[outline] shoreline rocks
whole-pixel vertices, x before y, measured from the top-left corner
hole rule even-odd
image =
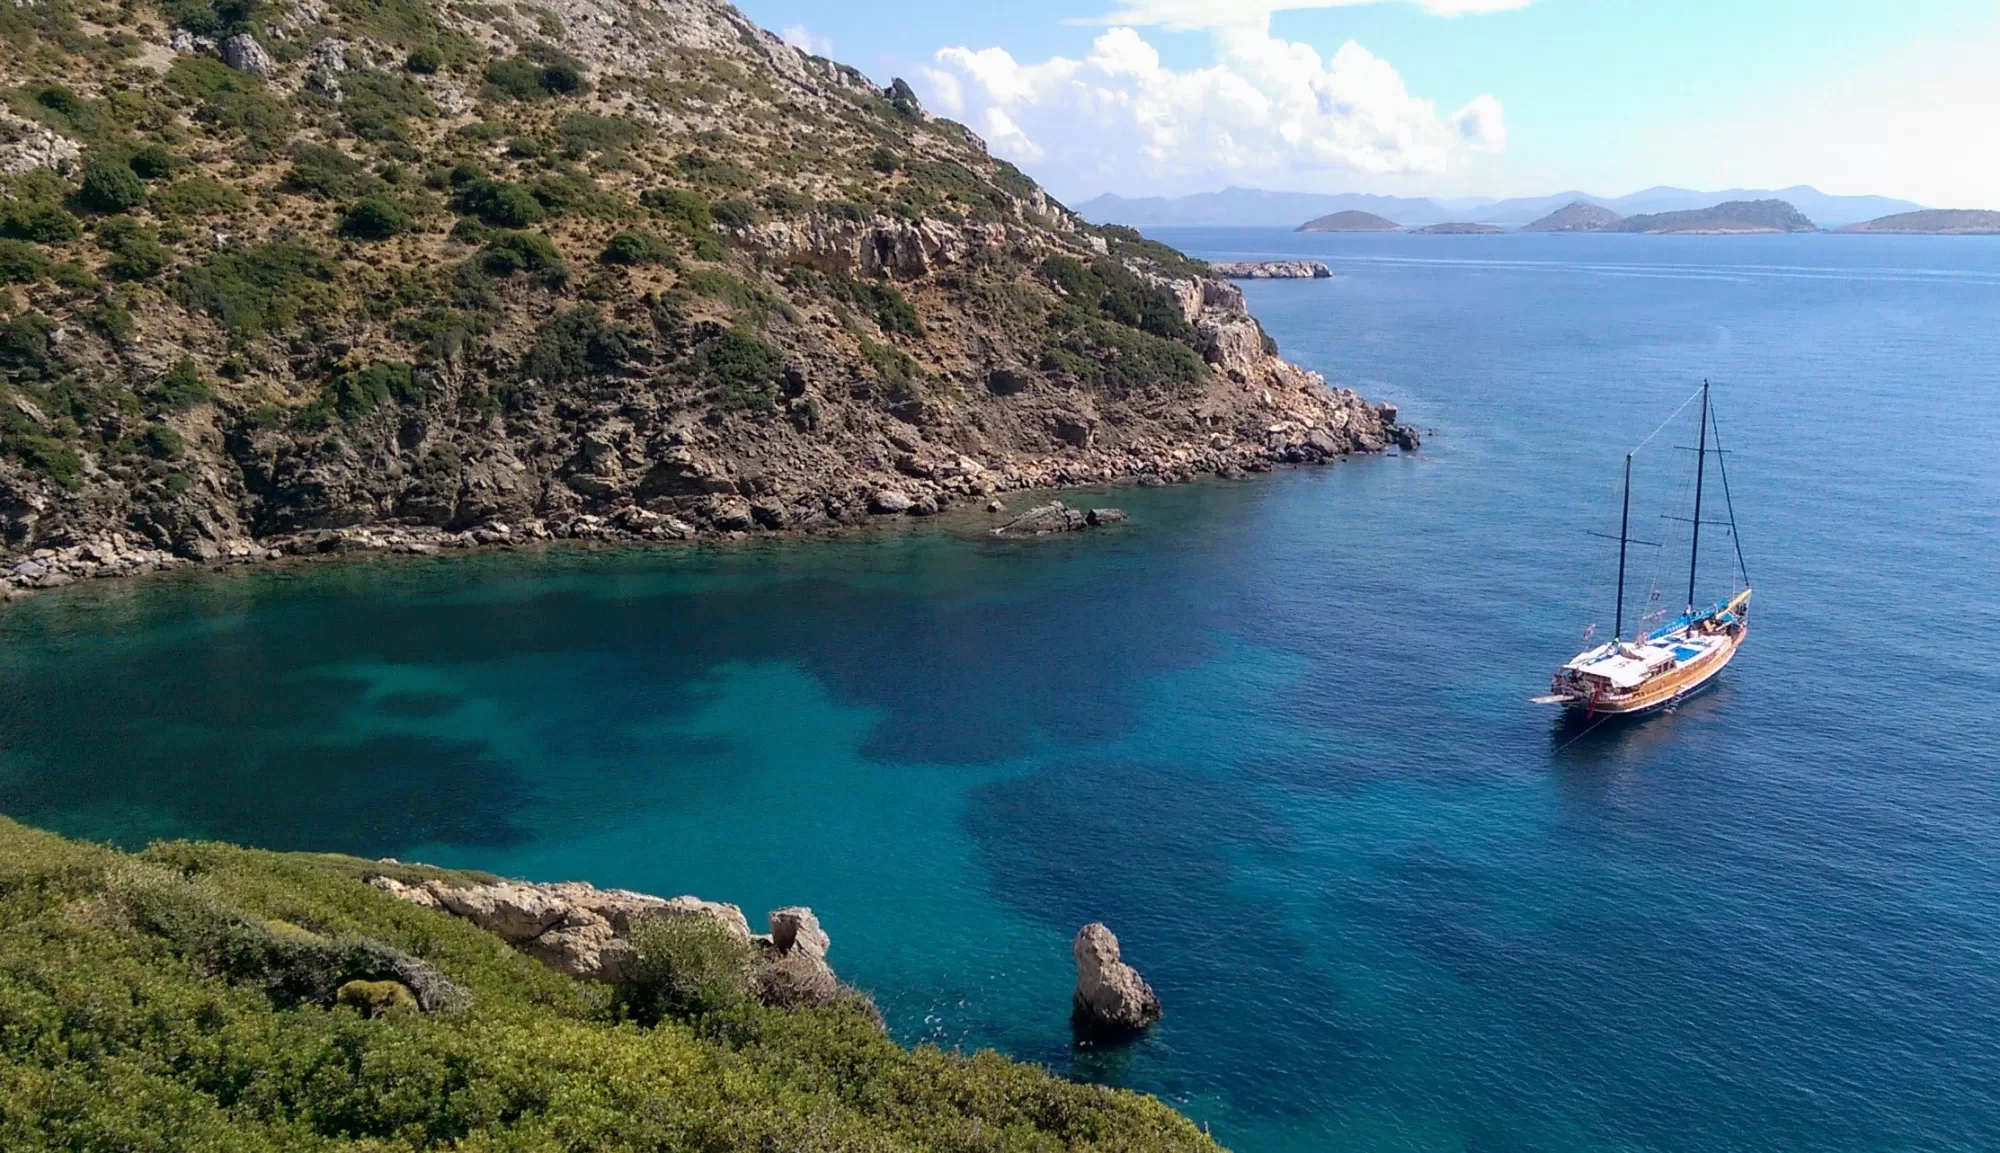
[[[1294,260],[1279,260],[1275,261],[1231,262],[1214,263],[1210,266],[1218,275],[1228,279],[1324,279],[1333,277],[1332,271],[1326,264],[1314,261]]]
[[[1071,946],[1079,975],[1073,999],[1072,1022],[1081,1033],[1114,1037],[1131,1035],[1160,1021],[1163,1012],[1157,995],[1134,968],[1122,960],[1118,940],[1103,923],[1094,922],[1081,927]]]
[[[768,913],[771,933],[756,936],[739,906],[686,896],[666,898],[621,889],[599,889],[585,882],[536,883],[504,881],[460,887],[435,878],[414,885],[382,874],[369,878],[369,885],[413,904],[461,917],[556,971],[584,980],[615,984],[633,956],[632,929],[651,917],[704,917],[740,944],[753,950],[756,960],[755,986],[760,1001],[789,1008],[825,1004],[841,994],[841,984],[825,957],[832,943],[809,907],[785,907]]]
[[[1129,519],[1124,511],[1116,508],[1094,508],[1087,511],[1069,508],[1060,501],[1053,501],[1030,509],[1005,523],[990,530],[991,535],[1011,537],[1035,536],[1077,531],[1090,527],[1099,527],[1124,523]]]

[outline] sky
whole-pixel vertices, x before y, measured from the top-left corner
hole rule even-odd
[[[2000,0],[1183,0],[1014,0],[980,3],[891,0],[736,0],[749,17],[798,45],[850,64],[879,80],[907,78],[931,112],[960,120],[1070,204],[1107,192],[1128,196],[1179,195],[1237,185],[1281,190],[1445,196],[1540,195],[1575,189],[1609,197],[1661,184],[1708,189],[1813,185],[1828,193],[1895,195],[1935,207],[2000,207]]]

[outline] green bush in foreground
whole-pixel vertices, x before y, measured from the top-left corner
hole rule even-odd
[[[368,874],[454,876],[333,856],[260,852],[213,844],[165,843],[133,856],[0,822],[0,1114],[0,1146],[9,1150],[398,1151],[442,1149],[693,1150],[1214,1150],[1192,1124],[1148,1097],[1071,1083],[989,1053],[968,1057],[894,1045],[860,1004],[784,1012],[732,995],[663,1000],[655,1027],[619,1021],[605,993],[551,972],[462,921],[392,899],[363,883]],[[666,988],[707,987],[683,966],[705,949],[655,948]],[[431,1013],[413,1010],[427,973],[470,1000],[433,997]]]

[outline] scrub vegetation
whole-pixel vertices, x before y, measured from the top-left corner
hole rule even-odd
[[[626,985],[611,990],[558,975],[457,918],[400,901],[365,884],[369,874],[470,881],[479,877],[328,855],[271,853],[207,843],[163,842],[133,856],[0,821],[0,1146],[10,1150],[573,1150],[1195,1150],[1216,1148],[1192,1124],[1149,1097],[1069,1082],[990,1053],[967,1056],[893,1044],[863,997],[795,1011],[764,1006],[749,991],[742,948],[713,930],[664,924],[641,938],[643,960]]]

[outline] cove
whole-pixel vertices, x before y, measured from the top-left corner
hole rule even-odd
[[[2000,250],[1928,238],[1316,237],[1243,232],[1168,237],[1205,255],[1328,259],[1333,281],[1248,285],[1252,307],[1290,354],[1437,430],[1421,453],[1230,482],[1102,494],[1133,514],[1126,528],[1020,543],[947,528],[852,540],[357,563],[69,590],[0,612],[0,811],[65,833],[133,844],[176,835],[379,855],[733,901],[751,911],[810,903],[828,927],[839,972],[875,994],[899,1039],[1003,1051],[1166,1096],[1238,1150],[1983,1149],[2000,1144],[2000,765],[1986,727],[1998,714],[2000,519]],[[1586,531],[1607,528],[1619,457],[1704,374],[1715,377],[1758,609],[1749,643],[1718,689],[1653,722],[1574,738],[1526,703],[1606,604],[1613,560]],[[1166,1021],[1131,1049],[1077,1052],[1068,1034],[1069,934],[1093,918],[1108,922],[1166,1003]],[[1667,455],[1640,483],[1668,505],[1683,462]]]

